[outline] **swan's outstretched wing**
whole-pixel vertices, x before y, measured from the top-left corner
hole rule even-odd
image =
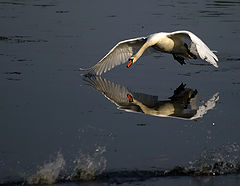
[[[123,41],[120,42],[111,49],[108,54],[104,57],[95,65],[89,69],[88,68],[85,72],[85,74],[91,73],[90,74],[100,75],[105,72],[110,70],[116,66],[124,63],[135,53],[139,50],[142,45],[146,42],[147,38],[145,37],[139,37],[141,38],[136,38]]]
[[[100,92],[109,100],[113,103],[118,106],[118,109],[135,112],[141,112],[141,111],[140,107],[132,103],[130,103],[128,98],[127,97],[128,94],[132,94],[127,88],[118,84],[112,82],[99,76],[90,76],[83,79],[85,81],[94,88]]]
[[[215,107],[216,103],[219,99],[219,94],[218,92],[214,94],[209,100],[204,103],[204,105],[199,106],[199,108],[197,110],[196,114],[191,118],[192,120],[203,117],[203,115],[204,115],[209,111],[207,110],[211,110]]]
[[[218,62],[218,59],[216,55],[212,52],[202,40],[192,33],[188,31],[176,31],[171,33],[170,34],[169,32],[168,37],[173,37],[186,38],[192,41],[190,50],[191,50],[192,53],[199,56],[202,59],[208,62],[213,65],[213,66],[218,67],[217,60]]]

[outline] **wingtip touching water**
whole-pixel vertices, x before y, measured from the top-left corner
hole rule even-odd
[[[201,39],[191,32],[183,30],[184,31],[177,31],[169,33],[163,32],[155,33],[150,35],[146,37],[140,37],[121,41],[114,46],[99,62],[92,67],[87,69],[80,68],[81,74],[84,75],[100,75],[110,70],[116,66],[123,64],[127,62],[131,63],[128,67],[132,66],[143,54],[150,54],[155,51],[171,54],[174,57],[172,58],[181,64],[181,65],[186,64],[184,60],[194,60],[199,58],[211,64],[218,69],[218,57],[208,47]]]

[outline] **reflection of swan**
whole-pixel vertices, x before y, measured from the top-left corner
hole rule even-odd
[[[199,96],[197,91],[189,88],[185,88],[185,84],[182,84],[175,90],[173,95],[167,100],[159,101],[157,96],[149,95],[130,91],[125,87],[107,80],[100,77],[90,76],[83,79],[85,81],[97,90],[101,92],[105,97],[118,106],[118,109],[134,112],[140,112],[151,115],[162,117],[171,117],[183,119],[187,119],[191,120],[203,117],[203,115],[207,113],[207,111],[213,109],[215,106],[216,102],[219,98],[218,93],[214,94],[211,99],[207,101],[202,105],[199,106]]]
[[[87,70],[86,69],[86,73],[97,74],[95,75],[100,75],[113,68],[118,65],[125,63],[128,59],[128,63],[127,67],[129,67],[139,59],[142,55],[147,48],[149,54],[153,51],[159,51],[172,54],[175,60],[176,60],[181,64],[185,64],[184,58],[191,59],[196,59],[198,55],[202,59],[208,62],[216,67],[218,67],[217,63],[218,59],[216,55],[206,46],[204,42],[191,32],[187,31],[175,31],[177,32],[168,33],[162,32],[153,34],[147,37],[143,37],[131,39],[119,42],[113,49],[94,66]],[[183,39],[190,41],[189,45],[183,41]],[[148,50],[153,49],[155,50]]]

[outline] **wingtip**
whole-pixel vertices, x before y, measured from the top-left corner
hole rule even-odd
[[[213,53],[211,53],[210,56],[209,55],[207,59],[205,59],[205,60],[210,63],[215,67],[218,68],[219,67],[217,63],[218,61],[218,57]]]
[[[87,69],[79,68],[80,71],[82,76],[88,77],[93,76],[95,76],[95,72],[94,74],[91,68],[89,69]]]
[[[218,68],[219,67],[217,63],[217,60],[209,62],[215,67]]]
[[[215,58],[214,56],[214,60],[215,60],[213,64],[217,69],[219,67],[217,63],[218,61],[217,55]]]

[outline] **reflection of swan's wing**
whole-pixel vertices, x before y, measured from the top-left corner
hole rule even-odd
[[[206,104],[199,106],[199,107],[196,114],[191,118],[192,120],[203,117],[203,114],[204,116],[207,112],[209,110],[213,109],[215,107],[216,103],[219,99],[219,93],[215,93],[207,102],[204,103]]]
[[[139,50],[142,45],[146,42],[147,38],[143,37],[139,37],[141,38],[136,38],[123,41],[120,42],[110,50],[108,54],[104,57],[94,66],[87,70],[87,74],[88,73],[99,75],[108,71],[116,66],[124,63],[135,53]]]
[[[99,91],[106,97],[117,105],[128,105],[129,103],[129,101],[127,97],[127,94],[131,94],[128,90],[128,89],[124,87],[110,81],[96,76],[92,76],[88,78],[83,79],[86,81],[90,83],[93,87]]]
[[[89,76],[91,77],[84,78],[84,81],[88,82],[91,86],[102,93],[105,97],[118,106],[119,109],[127,110],[128,111],[132,111],[141,112],[141,109],[137,105],[130,103],[129,104],[129,99],[127,98],[127,94],[131,94],[131,93],[128,89],[123,86],[119,85],[108,80],[97,76]]]
[[[196,55],[199,55],[201,59],[202,59],[208,62],[216,67],[218,67],[217,63],[218,59],[216,55],[212,52],[202,40],[192,33],[188,31],[177,31],[169,34],[168,37],[171,37],[186,38],[192,41],[192,43],[190,49],[191,52]]]

